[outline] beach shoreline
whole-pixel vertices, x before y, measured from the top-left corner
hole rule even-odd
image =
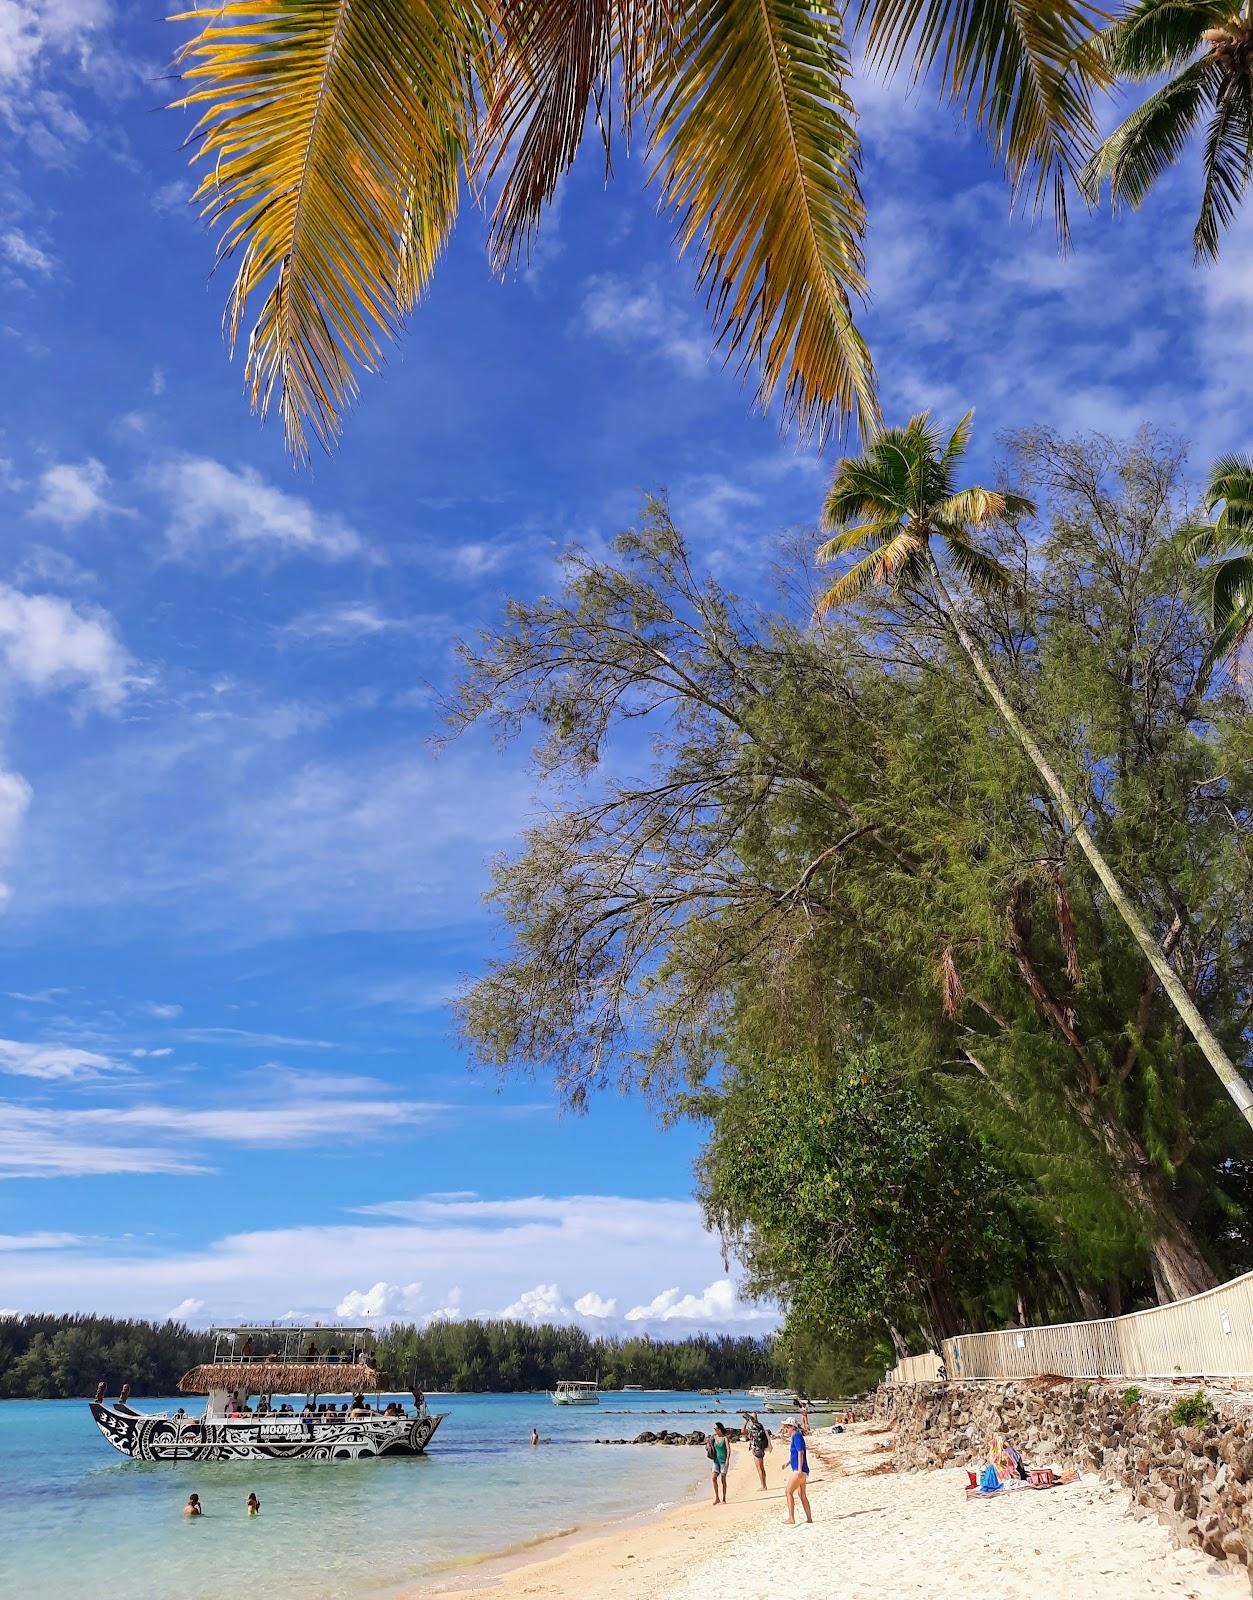
[[[711,1473],[701,1470],[691,1490],[677,1503],[540,1537],[528,1547],[475,1560],[456,1574],[447,1573],[395,1590],[388,1600],[417,1600],[442,1593],[459,1600],[481,1600],[517,1592],[599,1597],[605,1572],[614,1573],[603,1593],[621,1595],[624,1573],[633,1581],[667,1581],[683,1572],[694,1542],[705,1556],[708,1544],[783,1515],[786,1450],[777,1436],[767,1457],[768,1488],[761,1492],[747,1445],[733,1445],[726,1508],[716,1508],[712,1502]],[[813,1483],[820,1484],[839,1470],[837,1463],[813,1455]],[[626,1445],[613,1449],[688,1449],[707,1466],[700,1446]]]
[[[570,1600],[696,1600],[729,1583],[740,1600],[765,1600],[785,1588],[793,1600],[870,1600],[888,1593],[937,1600],[964,1600],[972,1593],[996,1592],[1000,1600],[1037,1600],[1042,1593],[1067,1598],[1100,1594],[1103,1600],[1233,1600],[1248,1593],[1247,1573],[1218,1565],[1196,1549],[1178,1549],[1163,1524],[1133,1507],[1126,1491],[1092,1476],[1042,1493],[1023,1492],[980,1502],[965,1499],[963,1471],[895,1472],[885,1429],[860,1423],[839,1436],[822,1429],[810,1438],[814,1525],[784,1523],[784,1455],[778,1438],[768,1458],[768,1489],[760,1493],[747,1448],[734,1447],[727,1507],[713,1506],[708,1485],[658,1517],[555,1537],[553,1545],[475,1567],[452,1582],[409,1585],[405,1600],[446,1592],[460,1600],[497,1600],[503,1594]]]

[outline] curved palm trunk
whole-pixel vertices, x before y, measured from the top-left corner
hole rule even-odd
[[[926,551],[931,576],[948,622],[985,691],[1041,777],[1106,892],[1150,964],[1162,987],[1246,1121],[1253,1127],[1253,1093],[1206,1022],[1160,946],[1122,888],[1060,780],[1040,748],[999,687],[988,663],[964,626],[932,552]]]

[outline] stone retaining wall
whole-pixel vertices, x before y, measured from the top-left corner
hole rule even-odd
[[[1195,1545],[1216,1559],[1247,1565],[1253,1548],[1253,1412],[1237,1398],[1208,1393],[1214,1419],[1202,1426],[1176,1425],[1170,1413],[1185,1391],[1164,1394],[1142,1393],[1112,1385],[1042,1379],[1000,1384],[930,1384],[881,1388],[875,1397],[875,1415],[895,1427],[895,1463],[904,1470],[975,1466],[985,1461],[990,1434],[1001,1432],[1022,1452],[1028,1464],[1095,1471],[1130,1488],[1135,1501],[1167,1522],[1179,1542]]]

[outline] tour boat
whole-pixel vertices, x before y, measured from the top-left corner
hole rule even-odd
[[[333,1325],[216,1327],[213,1361],[190,1370],[179,1382],[180,1393],[208,1396],[203,1414],[137,1412],[130,1406],[128,1385],[115,1403],[105,1400],[102,1383],[90,1410],[104,1437],[121,1453],[143,1461],[302,1460],[342,1460],[423,1455],[446,1414],[430,1412],[421,1390],[413,1389],[411,1406],[393,1398],[385,1407],[366,1398],[399,1394],[375,1365],[373,1329]],[[303,1398],[303,1408],[276,1402],[276,1397]],[[343,1406],[325,1400],[330,1396],[351,1397]]]
[[[598,1380],[590,1381],[560,1380],[553,1391],[549,1391],[549,1398],[555,1406],[599,1405],[599,1387]]]

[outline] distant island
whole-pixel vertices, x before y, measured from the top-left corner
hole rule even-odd
[[[600,1375],[601,1388],[612,1391],[630,1383],[646,1389],[742,1389],[781,1381],[779,1354],[772,1338],[699,1334],[668,1342],[646,1337],[594,1338],[578,1327],[473,1319],[387,1326],[379,1330],[379,1364],[399,1386],[451,1392],[523,1392],[550,1388],[563,1378]],[[102,1380],[112,1392],[129,1382],[134,1396],[172,1395],[185,1371],[211,1358],[212,1340],[182,1324],[90,1315],[15,1315],[0,1320],[0,1398],[54,1399],[90,1396]]]

